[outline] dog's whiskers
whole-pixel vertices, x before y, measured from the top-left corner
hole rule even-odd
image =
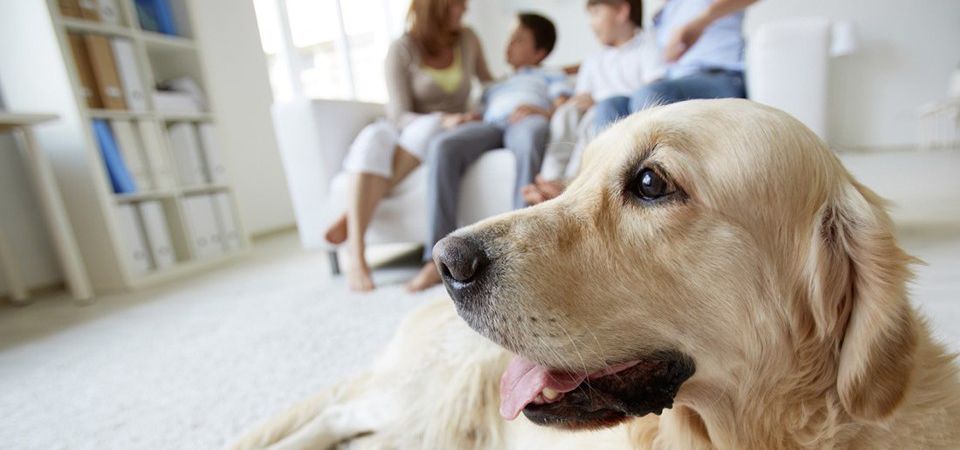
[[[580,359],[583,371],[587,375],[589,372],[585,360],[575,342],[569,332],[562,325],[557,327],[566,335],[579,359]],[[589,377],[584,379],[583,385],[590,390],[594,390],[590,383]]]

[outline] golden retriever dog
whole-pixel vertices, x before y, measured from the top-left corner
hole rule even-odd
[[[954,358],[935,340],[906,295],[912,258],[899,247],[880,198],[852,178],[829,149],[811,131],[785,113],[744,100],[687,101],[644,111],[615,124],[590,144],[579,176],[560,198],[460,229],[437,244],[434,255],[451,299],[430,304],[408,317],[382,359],[369,371],[297,407],[238,442],[238,448],[454,448],[823,449],[960,449],[960,385]]]

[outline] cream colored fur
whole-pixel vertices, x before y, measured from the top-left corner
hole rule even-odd
[[[912,259],[898,247],[881,199],[851,177],[825,145],[798,121],[774,109],[739,100],[690,101],[643,112],[622,121],[598,137],[588,148],[580,175],[561,197],[541,205],[491,219],[455,233],[481,241],[503,275],[491,292],[491,311],[497,315],[482,332],[529,358],[556,368],[593,371],[612,361],[632,360],[653,350],[681,350],[695,361],[697,371],[681,388],[671,409],[598,433],[570,433],[534,426],[522,418],[508,423],[497,417],[497,382],[510,354],[473,333],[457,318],[449,301],[432,303],[409,318],[377,366],[251,433],[237,448],[327,448],[335,444],[374,448],[446,448],[907,449],[960,448],[960,388],[955,361],[932,336],[906,295]],[[638,166],[658,166],[685,194],[681,200],[656,205],[639,204],[624,193],[624,186]]]

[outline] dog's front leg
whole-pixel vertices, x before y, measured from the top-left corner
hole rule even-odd
[[[270,447],[271,450],[290,450],[327,449],[352,438],[376,432],[395,422],[398,412],[398,394],[384,387],[390,385],[374,383],[374,386],[368,386],[356,396],[339,403],[331,405],[321,411],[311,420],[281,441]]]

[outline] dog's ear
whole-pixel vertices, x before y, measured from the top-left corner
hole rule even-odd
[[[839,346],[837,389],[841,402],[850,415],[861,420],[878,421],[888,417],[903,399],[912,375],[917,338],[917,321],[906,297],[906,284],[911,274],[908,266],[914,259],[898,247],[889,217],[883,209],[882,200],[868,189],[852,180],[831,197],[821,209],[813,248],[811,290],[813,314],[818,334],[825,339],[835,338]]]

